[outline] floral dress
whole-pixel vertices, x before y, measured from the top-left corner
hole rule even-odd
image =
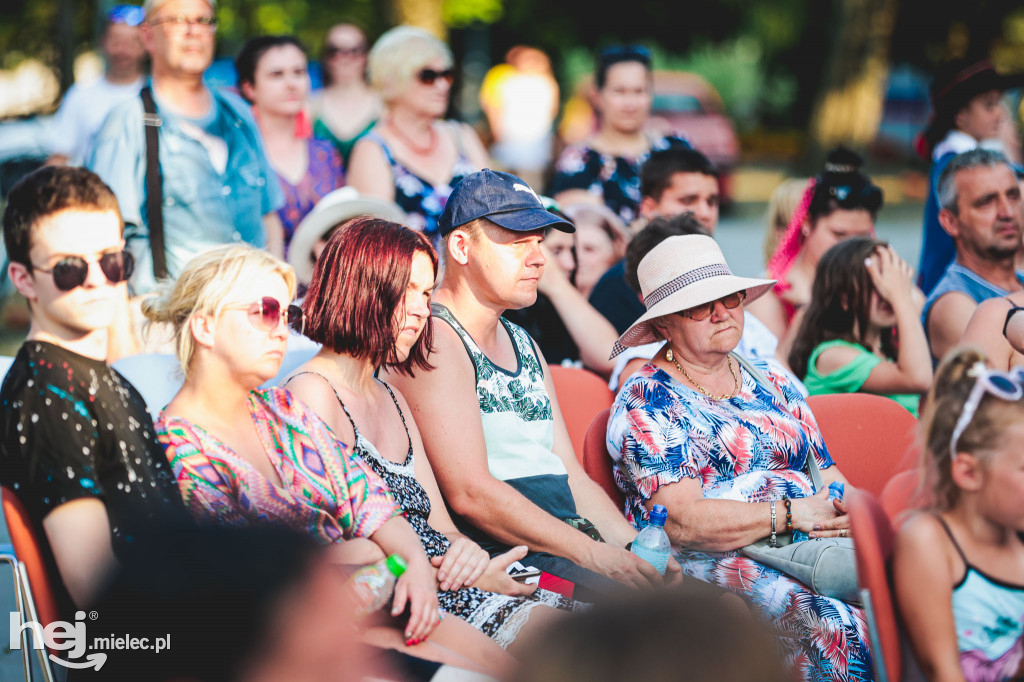
[[[407,226],[424,233],[429,237],[436,248],[440,243],[438,220],[444,210],[447,200],[455,186],[467,175],[478,170],[467,157],[461,145],[461,137],[455,123],[451,123],[451,128],[458,147],[458,156],[451,172],[451,177],[447,183],[435,185],[415,174],[396,159],[384,139],[377,130],[372,130],[364,137],[380,146],[391,166],[395,187],[394,201],[407,215]]]
[[[586,141],[570,146],[563,151],[556,163],[555,174],[550,192],[551,196],[572,189],[581,189],[603,199],[606,206],[614,212],[628,225],[637,217],[641,199],[640,182],[640,167],[652,152],[677,147],[690,148],[690,144],[680,137],[668,136],[655,139],[648,151],[635,157],[615,156],[604,154],[590,147]]]
[[[530,597],[512,597],[471,587],[453,591],[438,592],[440,609],[467,622],[505,648],[514,641],[534,608],[543,604],[568,611],[579,611],[583,605],[552,592],[537,589]],[[335,396],[352,425],[356,440],[353,450],[385,481],[404,512],[407,519],[416,531],[429,558],[447,554],[450,544],[448,538],[428,524],[431,504],[428,494],[415,477],[412,443],[405,417],[389,385],[381,382],[390,395],[405,428],[409,445],[404,463],[399,464],[384,458],[372,443],[362,436],[347,409],[335,391]],[[319,376],[329,383],[327,379],[314,372],[304,372]]]
[[[279,175],[278,179],[286,201],[277,212],[284,230],[285,248],[289,245],[299,224],[323,196],[344,185],[344,177],[341,157],[329,141],[312,138],[308,139],[308,163],[307,172],[295,186]]]
[[[626,516],[638,529],[647,523],[647,510],[642,506],[660,487],[688,478],[699,480],[705,498],[755,502],[804,497],[814,493],[808,474],[803,471],[807,458],[813,456],[822,471],[833,465],[813,416],[792,382],[763,361],[754,362],[785,396],[791,412],[777,402],[770,392],[742,369],[742,387],[734,398],[719,401],[707,398],[675,380],[663,370],[650,363],[624,384],[611,411],[606,444],[617,464],[614,477],[626,496]],[[799,680],[871,680],[872,676],[864,611],[841,601],[817,595],[795,579],[733,552],[705,552],[676,547],[676,557],[686,574],[739,593],[777,627],[778,640],[784,656]]]

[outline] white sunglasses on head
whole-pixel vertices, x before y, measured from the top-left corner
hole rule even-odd
[[[950,453],[952,461],[957,458],[957,443],[973,418],[986,392],[1004,401],[1016,401],[1024,397],[1024,367],[1017,367],[1008,372],[1004,372],[988,369],[984,363],[978,362],[968,371],[968,375],[975,377],[975,383],[963,407],[952,433],[950,444]]]

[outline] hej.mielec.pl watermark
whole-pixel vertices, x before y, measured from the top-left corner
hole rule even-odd
[[[91,638],[87,638],[85,621],[87,614],[83,611],[76,611],[74,622],[55,621],[45,626],[33,621],[23,622],[19,611],[10,612],[9,645],[12,650],[20,650],[22,633],[26,631],[31,635],[33,649],[42,649],[45,645],[52,651],[66,651],[67,661],[51,653],[48,658],[55,663],[70,668],[93,668],[98,671],[107,660],[107,650],[148,650],[159,653],[170,649],[170,632],[162,637],[149,638],[115,634]],[[89,620],[97,620],[98,614],[94,611],[88,614]]]

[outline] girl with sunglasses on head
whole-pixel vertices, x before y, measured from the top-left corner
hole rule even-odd
[[[277,212],[284,230],[285,253],[299,224],[321,198],[344,184],[341,157],[330,143],[313,137],[306,109],[310,84],[306,52],[297,39],[291,36],[261,36],[250,40],[242,48],[235,60],[240,94],[250,103],[270,163],[276,174],[285,198],[285,203]]]
[[[349,170],[349,183],[362,194],[397,203],[407,215],[407,226],[427,234],[436,247],[439,242],[437,221],[454,186],[466,175],[490,165],[487,154],[475,132],[467,125],[443,119],[448,109],[454,77],[452,56],[447,46],[427,31],[410,26],[399,26],[384,33],[370,50],[368,61],[370,84],[380,93],[385,109],[380,121],[353,149]]]
[[[303,328],[303,310],[290,304],[297,286],[293,269],[264,251],[246,246],[224,246],[194,257],[176,281],[167,283],[143,303],[143,312],[153,321],[169,324],[175,329],[178,358],[185,376],[183,386],[156,420],[157,435],[172,466],[186,507],[199,521],[231,525],[279,525],[310,536],[327,547],[338,564],[369,564],[391,554],[400,554],[409,566],[397,581],[390,615],[402,617],[405,647],[440,640],[456,652],[471,657],[474,666],[494,673],[506,662],[504,653],[472,628],[451,618],[440,624],[437,590],[430,562],[388,488],[353,450],[340,441],[317,415],[283,388],[258,388],[279,372],[290,330]],[[440,654],[432,647],[412,649],[413,654],[431,658]],[[402,648],[401,642],[370,639]]]
[[[859,171],[864,161],[859,155],[841,146],[828,154],[823,173],[808,182],[799,205],[790,219],[788,227],[767,264],[767,275],[778,282],[771,291],[750,307],[750,311],[762,321],[780,340],[780,357],[786,357],[793,338],[786,332],[799,326],[793,324],[794,318],[810,301],[815,272],[819,261],[826,251],[836,243],[853,236],[874,236],[876,216],[883,203],[883,191]]]
[[[1003,373],[986,369],[984,355],[970,348],[952,352],[939,367],[921,424],[925,451],[925,488],[931,495],[930,507],[909,518],[900,529],[894,546],[893,575],[897,603],[917,660],[928,680],[972,682],[1020,679],[1024,659],[1024,547],[1020,535],[1024,526],[1024,373]]]
[[[861,392],[883,394],[894,399],[916,416],[921,394],[931,387],[932,369],[928,347],[920,317],[920,307],[915,300],[912,268],[883,241],[868,237],[854,237],[832,246],[819,261],[814,280],[811,299],[796,335],[789,358],[791,368],[804,382],[810,394]]]
[[[382,106],[378,95],[369,85],[366,78],[368,43],[365,33],[357,25],[342,23],[330,28],[327,34],[320,63],[324,87],[320,92],[310,98],[310,110],[314,118],[313,132],[317,137],[331,142],[347,164],[354,144],[373,127],[380,115]]]
[[[647,129],[651,112],[653,79],[650,50],[639,45],[616,45],[603,48],[598,54],[592,98],[600,120],[598,130],[590,137],[565,149],[558,159],[550,194],[563,206],[580,201],[593,201],[598,198],[628,226],[637,217],[641,198],[639,169],[651,152],[677,145],[689,147],[687,141],[675,136],[664,136]]]

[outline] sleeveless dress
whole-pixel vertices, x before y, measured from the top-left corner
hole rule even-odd
[[[543,604],[570,612],[580,610],[583,605],[554,593],[538,589],[528,597],[515,597],[488,592],[472,586],[455,591],[437,592],[441,610],[465,621],[506,649],[516,638],[534,608]],[[335,396],[352,426],[355,436],[353,452],[369,465],[385,482],[419,537],[428,557],[442,556],[448,552],[450,542],[444,535],[428,524],[431,502],[425,490],[415,478],[412,443],[404,413],[388,383],[379,382],[388,392],[402,421],[408,440],[408,448],[404,463],[398,464],[383,457],[372,443],[362,435],[337,392]],[[320,377],[330,385],[329,380],[315,372],[302,372],[295,375],[310,374]]]
[[[1014,585],[989,576],[971,564],[944,520],[936,514],[937,519],[965,564],[966,570],[964,577],[953,587],[952,606],[963,674],[968,682],[993,682],[1014,679],[1024,657],[1024,585]]]
[[[466,156],[456,124],[447,125],[454,136],[458,150],[458,155],[451,172],[451,178],[447,183],[435,185],[412,172],[396,159],[385,140],[375,128],[364,136],[381,147],[391,167],[395,188],[394,202],[408,215],[407,226],[425,233],[431,240],[436,249],[440,243],[440,236],[438,230],[438,220],[453,189],[465,176],[478,170]]]

